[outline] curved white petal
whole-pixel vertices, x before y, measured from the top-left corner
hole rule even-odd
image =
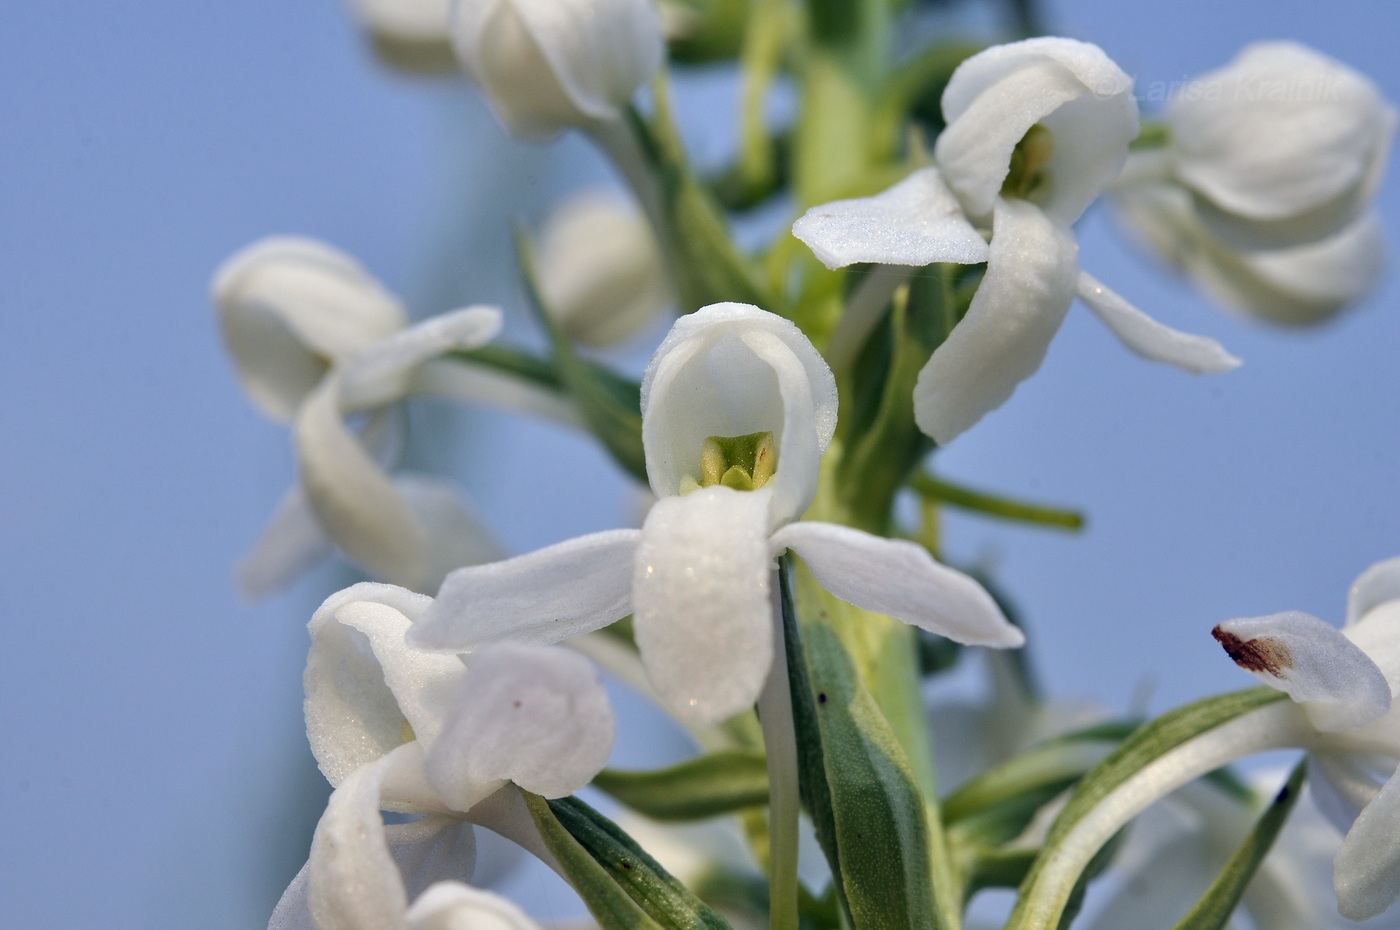
[[[580,537],[504,561],[459,569],[447,575],[434,602],[410,633],[409,641],[427,649],[467,652],[498,641],[552,643],[603,627],[632,612],[632,559],[642,535],[638,530],[614,530]]]
[[[706,438],[773,431],[778,451],[777,471],[768,485],[783,488],[775,515],[789,520],[807,506],[814,491],[815,460],[825,449],[835,429],[837,406],[836,383],[824,359],[792,322],[747,304],[721,303],[681,317],[651,359],[641,381],[642,431],[649,481],[658,498],[678,494],[686,476],[698,479],[702,446]]]
[[[1380,669],[1390,684],[1393,692],[1400,687],[1400,600],[1390,599],[1370,608],[1357,623],[1345,627],[1343,631],[1347,638],[1362,650]]]
[[[961,206],[948,188],[937,168],[920,169],[885,191],[869,197],[836,201],[811,208],[792,225],[792,234],[807,245],[825,266],[833,269],[861,262],[914,266],[922,266],[937,262],[968,264],[987,261],[987,244],[963,215]]]
[[[484,527],[477,513],[459,493],[452,482],[420,475],[400,474],[394,477],[394,486],[418,519],[426,534],[428,561],[424,570],[422,585],[423,590],[436,590],[450,572],[462,567],[495,561],[505,557],[501,547]]]
[[[421,588],[427,571],[427,531],[392,482],[342,420],[338,376],[329,374],[301,407],[297,417],[295,432],[303,491],[323,530],[347,556],[373,574],[404,587]]]
[[[399,303],[349,255],[310,238],[278,236],[257,241],[229,258],[216,273],[210,297],[218,312],[222,332],[245,389],[261,411],[278,420],[290,420],[306,396],[319,383],[331,365],[347,360],[407,325],[407,316]]]
[[[1312,217],[1313,222],[1299,224],[1292,241],[1259,242],[1256,246],[1280,247],[1326,236],[1349,224],[1369,202],[1383,170],[1397,118],[1372,83],[1359,73],[1296,42],[1264,42],[1246,47],[1232,63],[1193,82],[1209,92],[1179,96],[1167,112],[1178,174],[1225,217],[1240,217],[1241,235],[1247,235],[1248,221],[1267,223]]]
[[[1238,367],[1242,362],[1214,339],[1181,332],[1158,323],[1093,277],[1081,271],[1078,284],[1078,296],[1084,303],[1130,351],[1146,359],[1164,363],[1190,373],[1218,373]]]
[[[769,543],[769,489],[742,492],[718,485],[697,490],[683,497],[664,497],[653,506],[645,521],[634,567],[635,640],[655,691],[668,708],[686,724],[711,725],[753,705],[769,672],[774,651],[771,584],[774,562]]]
[[[421,41],[434,40],[447,41],[452,0],[346,0],[358,19],[371,30],[407,39]]]
[[[1126,159],[1128,143],[1138,135],[1138,115],[1130,78],[1095,45],[1062,38],[1044,37],[992,47],[966,60],[955,72],[944,93],[941,105],[948,125],[937,141],[934,154],[947,182],[974,218],[990,214],[1008,173],[1013,149],[1037,122],[1052,133],[1053,151],[1044,169],[1045,183],[1031,197],[1062,224],[1072,224],[1105,185],[1119,173]]]
[[[1308,756],[1308,786],[1320,811],[1342,835],[1349,831],[1360,811],[1375,798],[1381,785],[1363,758],[1350,753],[1315,751]]]
[[[1220,624],[1212,633],[1234,661],[1266,684],[1283,691],[1304,707],[1313,725],[1322,731],[1354,730],[1379,720],[1390,707],[1391,691],[1384,675],[1372,660],[1336,628],[1309,614],[1295,611],[1261,617],[1236,619]]]
[[[1347,919],[1359,921],[1378,915],[1392,904],[1400,894],[1400,830],[1395,829],[1400,820],[1400,779],[1392,775],[1376,796],[1357,817],[1334,860],[1334,881],[1338,899],[1338,911]]]
[[[425,320],[369,347],[346,365],[341,373],[341,406],[347,412],[385,405],[401,399],[409,391],[413,370],[421,363],[451,351],[475,348],[489,341],[500,331],[502,320],[500,309],[486,306],[472,306]]]
[[[937,563],[925,549],[913,543],[876,536],[851,528],[826,523],[805,521],[787,525],[771,538],[775,552],[789,547],[802,558],[819,583],[834,595],[865,609],[887,615],[964,644],[1013,648],[1024,644],[1023,632],[1009,623],[995,601],[977,581],[959,571]]]
[[[554,647],[504,642],[483,648],[471,657],[468,673],[455,696],[441,735],[427,749],[424,768],[427,779],[450,806],[465,812],[509,781],[533,793],[552,798],[565,796],[587,785],[607,761],[615,739],[615,719],[598,674],[588,660],[571,651]]]
[[[303,865],[281,896],[269,920],[268,930],[318,930],[312,925],[307,896],[307,881],[308,863]]]
[[[920,429],[944,445],[1010,398],[1017,385],[1037,370],[1053,336],[1057,331],[1074,296],[1077,280],[1077,245],[1071,232],[1025,201],[998,201],[987,271],[966,314],[920,372],[914,393],[915,417]]]
[[[287,586],[331,552],[331,542],[321,529],[300,487],[295,485],[283,495],[253,546],[240,562],[236,570],[237,585],[240,595],[252,600],[260,600],[273,594]]]
[[[429,887],[407,911],[406,917],[410,930],[541,930],[540,926],[509,900],[499,895],[458,882],[444,881]]]
[[[1400,600],[1400,556],[1379,562],[1366,569],[1353,583],[1348,594],[1346,627],[1351,627],[1359,622],[1372,609],[1390,601]]]

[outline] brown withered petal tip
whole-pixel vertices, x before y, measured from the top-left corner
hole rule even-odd
[[[1238,665],[1246,670],[1265,673],[1282,678],[1282,670],[1294,667],[1291,652],[1281,641],[1266,636],[1246,641],[1216,625],[1211,634],[1222,646],[1231,659]]]

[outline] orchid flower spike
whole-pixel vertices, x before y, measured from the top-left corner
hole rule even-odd
[[[1380,224],[1371,206],[1385,170],[1398,116],[1369,79],[1341,63],[1295,42],[1264,42],[1247,46],[1228,66],[1196,78],[1169,106],[1165,115],[1168,138],[1165,146],[1135,152],[1114,189],[1123,217],[1150,247],[1185,272],[1221,303],[1273,322],[1298,325],[1318,322],[1371,293],[1384,270],[1385,250]]]
[[[536,141],[546,141],[568,127],[616,121],[638,88],[655,74],[665,58],[665,43],[660,20],[652,0],[456,0],[451,25],[453,43],[462,66],[486,95],[499,120],[516,136]]]
[[[362,583],[331,596],[309,622],[312,644],[305,676],[307,733],[319,766],[336,789],[318,826],[307,866],[288,889],[272,927],[295,927],[294,916],[306,912],[317,929],[415,927],[408,899],[435,881],[470,876],[475,855],[470,823],[485,825],[553,864],[512,784],[546,797],[562,797],[586,785],[606,762],[615,738],[615,720],[598,674],[584,658],[568,650],[525,643],[497,643],[468,656],[429,654],[406,645],[405,634],[431,605],[431,598],[389,585]],[[381,809],[424,815],[411,823],[384,826]]]
[[[459,71],[451,45],[450,30],[452,0],[345,0],[351,14],[366,32],[377,55],[384,64],[404,71],[422,74],[450,74]]]
[[[449,575],[433,604],[408,634],[413,644],[442,651],[471,651],[501,640],[554,642],[595,630],[632,613],[641,660],[658,697],[683,723],[711,725],[754,705],[775,656],[772,591],[775,558],[789,548],[801,556],[820,583],[840,598],[965,643],[1009,648],[1024,641],[984,589],[969,577],[935,562],[925,550],[909,542],[890,540],[836,525],[797,521],[814,498],[821,455],[835,429],[837,397],[833,378],[820,355],[791,322],[747,304],[716,304],[679,319],[646,368],[642,386],[643,441],[650,484],[658,499],[640,530],[614,530],[573,539],[505,562],[461,569]]]
[[[262,596],[280,588],[326,554],[332,543],[372,574],[415,588],[432,588],[450,569],[496,557],[499,552],[451,483],[412,474],[391,478],[378,461],[392,449],[396,425],[394,405],[411,393],[442,393],[489,399],[491,386],[464,383],[464,367],[431,361],[449,351],[482,345],[500,329],[499,310],[473,306],[410,327],[402,305],[349,256],[313,239],[276,237],[259,241],[228,259],[215,277],[211,296],[243,386],[257,407],[274,419],[292,422],[300,468],[300,483],[285,495],[239,572],[241,587],[252,597]],[[370,413],[366,428],[357,437],[344,419],[356,413]]]
[[[1181,333],[1158,324],[1078,267],[1078,246],[1070,226],[1122,168],[1139,127],[1131,79],[1095,45],[1062,38],[1038,38],[989,48],[959,65],[941,100],[947,125],[935,146],[936,167],[922,169],[880,194],[813,207],[793,225],[793,231],[829,269],[864,262],[919,267],[933,263],[987,264],[987,271],[966,314],[922,370],[913,395],[918,427],[941,444],[950,441],[1009,398],[1017,385],[1036,371],[1076,294],[1135,354],[1192,372],[1218,372],[1239,364],[1213,340]],[[863,338],[873,323],[853,327]]]

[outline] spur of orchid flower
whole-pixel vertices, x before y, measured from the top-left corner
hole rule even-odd
[[[552,642],[593,631],[632,613],[641,660],[660,701],[683,722],[707,726],[754,705],[771,667],[775,648],[772,599],[775,558],[788,548],[800,556],[820,583],[840,598],[965,643],[1003,647],[1019,645],[1024,639],[975,580],[935,562],[923,548],[827,523],[797,522],[815,496],[820,458],[835,429],[837,398],[833,377],[820,355],[791,322],[750,305],[716,304],[680,319],[651,359],[642,382],[642,434],[649,480],[657,499],[640,530],[616,530],[585,536],[503,562],[461,569],[449,575],[432,605],[409,633],[410,643],[429,649],[467,652],[501,640]]]
[[[390,585],[362,583],[331,596],[316,612],[308,627],[313,639],[305,676],[307,733],[317,762],[335,789],[315,833],[308,863],[288,888],[270,926],[292,928],[307,913],[316,928],[371,928],[414,926],[407,899],[434,882],[471,876],[475,848],[471,823],[485,825],[553,864],[512,784],[546,797],[562,797],[587,784],[606,762],[615,738],[615,720],[596,670],[578,654],[560,648],[520,643],[496,643],[467,656],[424,653],[405,644],[405,633],[432,603],[430,598]],[[385,826],[381,810],[423,815],[415,821]]]
[[[941,102],[947,126],[935,145],[935,167],[923,168],[879,195],[815,206],[794,224],[793,231],[829,269],[862,262],[918,267],[937,262],[988,265],[967,313],[923,368],[914,391],[915,417],[920,428],[940,443],[947,443],[1009,398],[1017,385],[1036,371],[1076,294],[1134,353],[1193,372],[1219,372],[1239,363],[1213,340],[1177,332],[1155,322],[1078,267],[1078,246],[1070,226],[1122,168],[1139,126],[1131,79],[1096,46],[1064,38],[1037,38],[990,48],[964,61],[952,76]],[[863,339],[874,319],[849,325],[854,339]],[[867,314],[880,310],[878,303],[859,312]]]

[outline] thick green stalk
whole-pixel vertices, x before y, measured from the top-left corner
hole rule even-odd
[[[769,782],[769,908],[771,930],[798,930],[798,859],[800,803],[797,747],[782,618],[781,595],[782,578],[778,572],[773,572],[773,583],[775,639],[774,662],[758,702],[758,712],[763,732]]]

